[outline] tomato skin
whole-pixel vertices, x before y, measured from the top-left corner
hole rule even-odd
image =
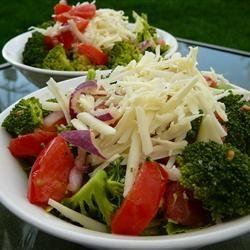
[[[58,41],[63,44],[63,45],[65,49],[69,49],[71,48],[74,41],[74,37],[71,31],[67,31],[60,33],[58,36]]]
[[[69,49],[72,48],[72,45],[75,39],[71,31],[66,31],[62,32],[56,36],[52,37],[48,36],[45,36],[44,41],[46,45],[49,50],[56,46],[57,44],[62,43],[65,49]]]
[[[94,17],[95,16],[96,8],[95,4],[82,4],[78,6],[76,6],[69,11],[69,14],[87,19],[90,19]]]
[[[28,182],[28,192],[27,196],[30,202],[39,205],[47,205],[49,198],[59,201],[64,198],[68,183],[69,179],[69,175],[70,171],[74,165],[74,157],[69,149],[67,144],[63,138],[59,135],[52,140],[44,149],[39,155],[36,160],[32,167]]]
[[[54,20],[63,24],[67,24],[68,21],[71,17],[71,15],[67,12],[59,14],[58,14],[54,16]]]
[[[12,155],[17,158],[22,158],[35,157],[43,150],[44,146],[50,142],[53,138],[57,136],[57,134],[58,133],[41,130],[37,130],[33,133],[31,133],[19,136],[10,140],[9,149]]]
[[[108,57],[105,53],[93,46],[89,44],[85,44],[81,43],[78,45],[77,52],[80,54],[82,54],[88,57],[93,64],[100,65],[106,65],[108,62]]]
[[[62,3],[57,3],[54,7],[54,14],[56,15],[64,13],[69,11],[72,7],[66,4]]]
[[[79,31],[82,32],[85,30],[89,23],[89,20],[79,17],[75,16],[73,16],[72,19],[74,20]]]
[[[179,182],[171,182],[167,184],[166,191],[164,197],[164,208],[166,217],[171,219],[183,225],[187,226],[196,227],[205,225],[208,222],[209,216],[208,212],[203,208],[200,200],[195,199],[190,191],[181,186]]]
[[[118,234],[133,235],[139,235],[145,228],[150,222],[157,212],[159,207],[160,202],[163,196],[165,190],[167,179],[167,175],[162,175],[161,167],[158,163],[154,162],[150,162],[146,161],[142,166],[140,170],[133,186],[131,190],[127,196],[124,200],[121,206],[115,213],[112,219],[111,227],[112,233]]]
[[[45,36],[44,38],[44,42],[48,50],[49,50],[51,49],[59,43],[57,36],[52,37],[50,36]]]

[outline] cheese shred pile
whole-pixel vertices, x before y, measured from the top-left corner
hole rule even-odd
[[[197,68],[196,61],[198,48],[191,48],[189,53],[185,58],[177,53],[170,59],[163,58],[157,53],[146,52],[139,62],[132,61],[126,66],[119,66],[106,78],[97,80],[98,90],[93,94],[82,94],[77,102],[82,112],[71,122],[76,129],[89,129],[94,135],[95,145],[106,159],[101,158],[92,154],[88,154],[88,163],[96,168],[92,174],[108,165],[108,163],[120,156],[124,157],[123,163],[127,165],[125,178],[124,197],[128,194],[133,184],[141,162],[148,157],[154,160],[169,157],[169,162],[164,166],[166,170],[174,167],[175,157],[182,152],[187,144],[186,137],[191,128],[191,122],[200,117],[201,123],[197,139],[201,141],[214,141],[222,144],[222,138],[227,134],[217,117],[224,121],[227,121],[224,104],[218,101],[228,91],[210,88],[202,73]],[[99,111],[111,114],[114,120],[109,124],[96,118]],[[62,105],[64,111],[65,104]]]

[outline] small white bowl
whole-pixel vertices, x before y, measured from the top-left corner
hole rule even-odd
[[[124,236],[97,232],[79,227],[64,221],[46,212],[41,208],[30,203],[26,197],[27,189],[27,177],[17,160],[9,153],[8,146],[10,137],[4,128],[0,127],[0,191],[0,201],[12,212],[25,221],[48,233],[67,240],[87,246],[104,249],[129,249],[133,250],[140,249],[146,250],[147,249],[185,249],[190,248],[192,249],[232,238],[242,234],[250,230],[250,215],[224,223],[207,228],[188,233],[174,235],[142,237]],[[86,77],[81,77],[61,82],[59,87],[65,90],[76,86],[84,81]],[[49,98],[51,96],[47,88],[43,88],[25,97],[35,96],[42,100]],[[14,104],[0,114],[0,126],[5,118],[13,107]]]
[[[2,54],[5,60],[12,64],[29,80],[37,85],[37,86],[42,87],[46,85],[46,81],[52,76],[56,81],[61,81],[69,79],[74,77],[86,75],[87,71],[63,71],[43,69],[30,66],[23,64],[22,54],[25,45],[28,39],[32,34],[31,30],[30,32],[26,32],[19,35],[13,38],[7,42],[4,46],[2,50]],[[170,49],[165,55],[165,57],[169,57],[177,51],[178,45],[177,40],[170,34],[160,29],[157,29],[157,33],[159,37],[163,39],[170,45]],[[102,70],[102,74],[107,74],[111,70]]]

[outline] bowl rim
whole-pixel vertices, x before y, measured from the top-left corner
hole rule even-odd
[[[42,74],[51,74],[59,76],[78,77],[76,76],[86,75],[88,71],[67,71],[53,70],[38,68],[31,66],[25,64],[14,58],[8,54],[8,52],[12,46],[12,44],[20,38],[26,39],[35,31],[29,31],[22,33],[12,38],[6,42],[2,49],[2,55],[4,59],[10,63],[18,68],[23,69],[21,70],[31,71]],[[166,54],[165,56],[168,57],[172,56],[177,50],[178,48],[178,43],[176,39],[173,35],[168,32],[161,29],[157,28],[157,34],[166,36],[169,41],[171,41],[170,46],[171,46],[169,50]],[[104,72],[108,72],[112,69],[108,69],[104,70],[97,70],[106,73]]]
[[[118,249],[126,248],[135,249],[181,249],[191,247],[198,247],[225,240],[242,234],[250,231],[250,215],[216,225],[210,227],[187,233],[174,235],[152,236],[133,236],[115,235],[107,233],[102,233],[90,230],[80,227],[74,225],[48,213],[43,209],[28,202],[26,196],[21,199],[24,204],[21,208],[12,203],[13,201],[10,196],[4,194],[0,188],[0,201],[4,206],[18,217],[43,231],[63,239],[84,245],[99,247]],[[76,86],[84,80],[86,76],[83,76],[60,82],[60,88],[67,89]],[[47,87],[44,87],[22,98],[27,98],[33,96],[47,98],[49,91]],[[17,101],[0,113],[0,122],[2,122],[4,118],[18,101]],[[42,216],[33,216],[24,208],[26,206],[33,211],[40,214]],[[3,128],[0,128],[0,134],[4,133],[6,137],[11,138]],[[6,146],[6,144],[0,142],[0,146],[2,145]],[[18,168],[19,172],[24,170]],[[9,159],[13,157],[9,154]],[[14,165],[18,165],[17,160]],[[5,147],[7,152],[7,147]]]

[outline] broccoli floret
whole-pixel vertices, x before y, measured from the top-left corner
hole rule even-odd
[[[38,26],[39,28],[46,29],[49,27],[54,26],[55,22],[54,20],[49,20],[42,23],[42,24]]]
[[[67,57],[66,53],[62,44],[59,44],[49,51],[47,55],[44,59],[42,64],[42,68],[54,70],[62,70],[69,71],[74,70],[73,66],[72,66],[70,61]]]
[[[237,149],[229,144],[220,144],[211,141],[209,142],[196,142],[187,146],[184,150],[181,156],[177,156],[177,163],[180,168],[181,176],[180,181],[183,186],[193,191],[195,198],[200,199],[203,203],[204,207],[210,212],[215,221],[217,218],[226,219],[246,215],[250,213],[250,159],[248,155],[242,153]]]
[[[24,134],[33,132],[34,130],[42,124],[43,120],[43,112],[42,107],[38,99],[34,97],[30,97],[32,98],[24,99],[20,100],[14,107],[11,111],[10,113],[5,119],[2,124],[11,135],[16,136],[20,134]]]
[[[38,32],[33,32],[31,37],[30,37],[25,45],[25,46],[22,56],[23,54],[23,63],[30,66],[37,67],[41,67],[42,63],[44,59],[48,53],[48,50],[44,42],[44,35]]]
[[[86,56],[82,55],[78,55],[76,56],[75,56],[71,62],[71,64],[73,68],[73,70],[80,71],[85,71],[91,68],[92,66],[89,60]]]
[[[119,157],[108,165],[105,170],[108,176],[107,185],[106,185],[109,195],[111,202],[117,206],[119,208],[123,199],[123,193],[125,178],[126,168],[124,168],[121,164],[124,158],[123,157]]]
[[[112,163],[107,168],[114,167],[118,169],[110,171],[109,169],[108,173],[103,170],[99,170],[78,192],[71,197],[63,200],[63,204],[73,209],[79,209],[81,213],[86,214],[98,220],[106,222],[107,225],[110,225],[111,220],[111,216],[114,211],[117,207],[116,202],[119,201],[120,203],[120,197],[122,196],[123,186],[118,180],[121,176],[116,173],[120,172],[119,168],[121,160],[118,159]],[[108,174],[112,174],[110,178]]]
[[[127,41],[123,40],[125,41],[120,41],[115,43],[114,47],[108,52],[108,60],[110,67],[114,68],[119,65],[127,65],[130,61],[134,60],[138,61],[141,57],[141,54],[138,48],[133,44],[129,41]]]
[[[250,142],[250,111],[246,109],[246,110],[242,107],[245,105],[249,107],[250,105],[250,101],[246,101],[242,100],[242,96],[240,95],[235,95],[231,94],[221,99],[220,98],[220,102],[224,103],[226,108],[226,112],[228,119],[228,121],[224,123],[225,126],[227,130],[227,135],[225,138],[225,142],[231,144],[242,151],[244,153],[248,153],[246,154],[250,155],[250,146],[249,148]]]

